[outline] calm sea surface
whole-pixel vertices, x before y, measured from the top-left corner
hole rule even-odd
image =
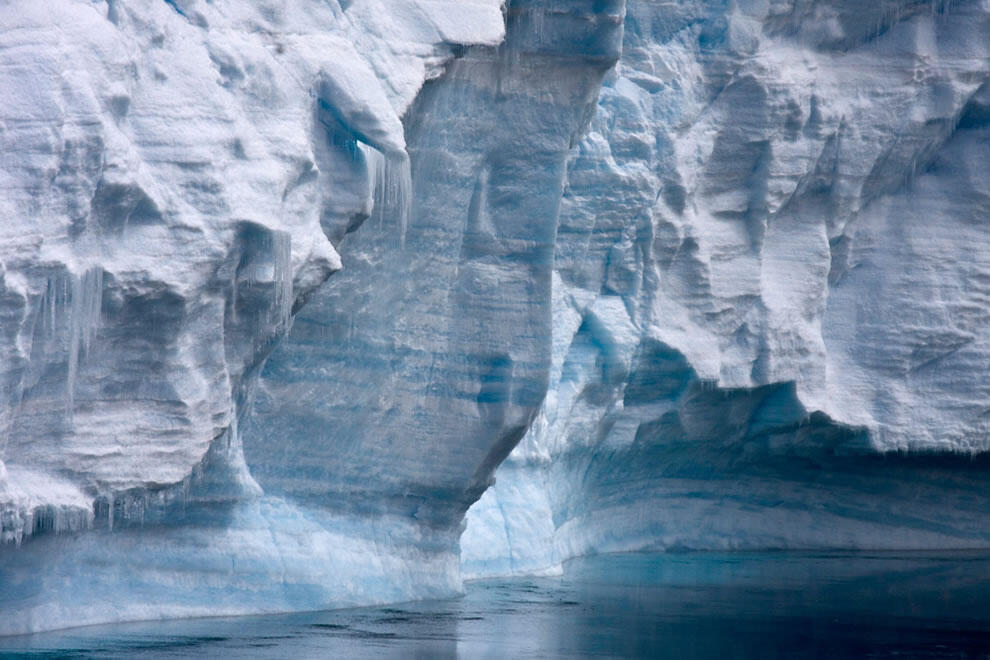
[[[724,554],[615,555],[570,561],[563,577],[504,579],[470,583],[462,599],[290,615],[192,620],[91,627],[57,633],[0,639],[0,657],[277,658],[485,658],[592,657],[693,658],[990,658],[990,554]]]

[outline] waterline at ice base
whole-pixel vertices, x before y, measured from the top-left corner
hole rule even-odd
[[[10,0],[0,10],[0,407],[0,636],[142,620],[313,611],[457,597],[469,579],[559,575],[571,558],[637,551],[969,553],[990,551],[990,2],[983,0],[295,0],[282,3],[222,0]]]

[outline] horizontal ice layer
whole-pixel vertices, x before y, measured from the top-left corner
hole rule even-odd
[[[622,59],[605,84],[593,127],[570,162],[555,255],[554,355],[549,395],[526,438],[497,473],[497,483],[471,510],[462,545],[465,574],[480,575],[545,570],[576,554],[644,548],[913,548],[986,547],[990,542],[983,484],[987,473],[990,321],[987,183],[990,16],[986,3],[741,3],[733,9],[712,1],[668,5],[633,1],[628,9]]]

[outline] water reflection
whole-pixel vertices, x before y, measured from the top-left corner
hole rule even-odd
[[[0,655],[7,657],[269,657],[424,658],[583,657],[594,656],[672,658],[990,657],[990,554],[829,555],[755,554],[616,555],[571,561],[562,577],[483,581],[470,584],[463,599],[376,608],[258,617],[196,620],[94,627],[43,635],[0,639]]]

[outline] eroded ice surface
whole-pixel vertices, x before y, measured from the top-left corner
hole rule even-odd
[[[240,461],[234,420],[244,414],[259,367],[288,326],[291,309],[341,265],[330,238],[371,208],[380,183],[369,160],[407,162],[401,117],[426,79],[439,75],[458,44],[499,43],[505,30],[498,3],[391,2],[388,11],[374,3],[294,2],[280,8],[239,3],[172,2],[96,3],[64,0],[54,3],[10,2],[1,15],[4,107],[0,135],[6,157],[0,176],[4,222],[0,232],[0,308],[3,314],[0,377],[0,458],[10,471],[34,476],[17,480],[18,498],[1,498],[3,537],[17,541],[32,533],[35,510],[17,502],[45,502],[51,478],[65,479],[85,491],[89,500],[160,494],[179,483],[188,491],[197,468],[220,441],[232,443],[225,480],[226,497],[237,498],[256,489]],[[52,500],[68,521],[81,515]]]

